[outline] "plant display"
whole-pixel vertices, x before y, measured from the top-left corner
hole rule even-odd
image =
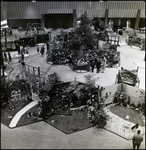
[[[53,47],[50,52],[46,58],[47,62],[52,61],[54,65],[55,64],[67,64],[71,62],[72,63],[78,66],[84,66],[89,64],[90,60],[96,58],[97,56],[100,57],[105,57],[107,61],[107,67],[111,67],[119,62],[119,53],[115,50],[117,50],[117,47],[113,45],[109,44],[105,44],[102,49],[98,48],[98,41],[100,40],[105,41],[108,39],[108,35],[106,31],[101,23],[101,21],[97,21],[95,24],[92,18],[88,17],[87,12],[86,12],[77,19],[81,22],[80,23],[78,27],[74,28],[74,30],[69,32],[70,33],[62,34],[61,37],[65,40],[55,41],[53,43]],[[96,23],[96,30],[98,30],[98,32],[93,30],[91,26],[93,23],[95,26]]]
[[[139,91],[135,91],[138,92],[140,92],[139,101],[137,104],[131,101],[131,97],[126,94],[126,84],[125,86],[123,82],[122,84],[119,85],[117,91],[115,92],[113,102],[117,105],[121,105],[125,107],[127,107],[128,104],[132,109],[136,109],[136,110],[140,111],[141,114],[145,116],[145,92],[143,90]]]
[[[81,108],[82,106],[82,110],[84,110],[83,106],[88,107],[89,111],[91,112],[87,112],[93,115],[90,119],[92,123],[101,126],[99,127],[103,127],[106,125],[106,121],[107,115],[105,114],[103,109],[105,106],[104,104],[105,98],[101,98],[101,94],[104,89],[105,88],[101,87],[95,88],[95,79],[91,77],[87,76],[86,75],[87,84],[82,83],[75,81],[63,83],[59,83],[58,77],[56,73],[55,73],[48,76],[48,79],[43,87],[39,91],[39,96],[41,100],[40,103],[40,107],[39,118],[41,118],[45,119],[51,115],[55,114],[59,115],[63,114],[64,115],[71,115],[71,108]],[[91,110],[90,111],[90,107],[94,107],[94,111]]]
[[[10,97],[10,91],[8,90],[10,85],[10,83],[4,79],[6,78],[2,76],[1,75],[1,80],[0,93],[1,98],[0,103],[1,101],[1,107],[4,107],[7,103],[8,101],[9,103]]]
[[[145,92],[141,90],[140,92],[139,90],[140,94],[139,98],[141,102],[138,103],[137,108],[141,111],[142,115],[146,116],[145,115]],[[137,91],[136,90],[136,92],[137,92]]]
[[[64,41],[58,41],[54,42],[53,47],[51,51],[51,58],[48,57],[50,56],[46,57],[54,63],[52,64],[61,64],[68,63],[70,59],[69,59],[71,55],[72,57],[72,62],[75,63],[80,62],[80,60],[84,59],[84,63],[86,63],[85,55],[89,50],[93,50],[95,49],[94,46],[97,46],[98,42],[97,41],[97,37],[92,28],[91,27],[92,22],[93,24],[92,18],[91,18],[87,16],[87,12],[86,12],[77,20],[80,20],[80,24],[79,27],[75,28],[74,31],[72,31],[67,34],[61,35],[63,37]]]
[[[115,104],[120,105],[122,104],[125,108],[129,102],[130,104],[129,100],[130,102],[130,98],[126,93],[126,87],[123,83],[119,85],[117,91],[115,93],[113,101]]]
[[[139,37],[135,30],[132,29],[127,31],[127,34],[129,37],[127,42],[127,38],[126,41],[128,44],[128,45],[139,46],[137,47],[142,48],[142,46],[144,42],[144,38],[142,37],[143,36]]]
[[[106,124],[106,123],[108,116],[104,111],[105,103],[106,97],[102,97],[102,91],[106,88],[100,87],[98,85],[98,88],[94,88],[95,86],[95,81],[96,79],[91,75],[87,75],[85,76],[86,80],[86,83],[89,87],[90,98],[87,102],[88,106],[88,111],[87,115],[89,119],[90,117],[90,123],[91,121],[94,125],[98,125],[99,128],[103,128]]]
[[[91,97],[91,98],[88,102],[89,107],[88,108],[88,113],[87,115],[89,119],[90,117],[90,122],[94,124],[95,126],[96,124],[99,128],[103,128],[106,125],[108,116],[104,111],[105,103],[104,105],[105,101],[105,98],[103,98],[102,99],[101,94],[104,89],[103,87],[98,87],[96,91],[92,92]]]
[[[137,70],[134,70],[130,71],[132,70],[127,70],[123,68],[120,69],[122,70],[118,72],[118,83],[125,82],[123,83],[135,86],[137,78]]]

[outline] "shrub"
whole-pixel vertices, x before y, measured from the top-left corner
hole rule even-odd
[[[141,110],[143,115],[145,116],[145,103],[146,102],[142,103]]]
[[[113,102],[116,103],[118,102],[118,98],[116,97],[114,97]]]
[[[137,107],[140,109],[142,107],[141,103],[138,103]]]
[[[130,105],[130,99],[132,98],[128,97],[128,99],[127,104]]]
[[[128,102],[124,101],[122,103],[125,108],[127,105],[127,103]]]
[[[92,123],[95,125],[98,125],[99,128],[102,128],[106,125],[107,121],[107,117],[108,117],[104,111],[103,110],[103,109],[99,110],[98,109],[95,113],[94,111],[94,115],[92,119]]]
[[[135,104],[133,103],[130,105],[135,108],[136,108]]]

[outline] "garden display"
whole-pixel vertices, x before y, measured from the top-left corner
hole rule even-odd
[[[100,28],[97,29],[97,31],[91,28],[91,24],[93,24],[93,22],[92,18],[88,17],[86,12],[77,20],[80,20],[80,23],[77,27],[73,29],[68,32],[61,32],[60,38],[61,36],[64,40],[59,41],[59,40],[53,42],[53,44],[52,48],[48,54],[47,58],[46,59],[47,62],[53,62],[53,64],[69,64],[69,65],[74,71],[77,70],[84,70],[89,71],[90,69],[90,60],[95,58],[96,57],[105,57],[107,61],[107,66],[109,67],[113,67],[114,65],[119,63],[120,54],[117,51],[117,46],[109,43],[105,44],[102,48],[98,48],[98,44],[99,40],[106,41],[108,41],[109,36],[108,35],[106,31],[107,30],[100,30]],[[96,55],[93,54],[97,53],[96,54]]]
[[[144,50],[144,47],[143,46],[145,42],[143,41],[145,41],[145,37],[144,36],[137,33],[136,32],[135,30],[129,30],[128,32],[127,30],[128,39],[126,39],[127,44],[132,46],[140,48],[142,50]]]
[[[25,115],[28,119],[29,124],[31,118],[33,123],[41,120],[47,121],[51,117],[57,115],[72,116],[74,113],[74,111],[79,111],[78,116],[83,110],[84,120],[88,126],[97,125],[100,127],[106,126],[106,121],[107,115],[105,114],[103,109],[104,105],[105,98],[100,96],[104,88],[102,87],[94,87],[95,81],[92,81],[90,77],[86,77],[86,84],[79,82],[75,80],[71,82],[67,82],[65,83],[61,82],[57,74],[55,73],[51,74],[44,78],[33,73],[28,73],[25,77],[21,78],[18,75],[16,81],[10,81],[9,94],[4,91],[1,94],[1,98],[4,98],[3,105],[1,105],[5,111],[9,106],[9,111],[16,113],[16,111],[19,111],[21,105],[23,102],[23,106],[33,103],[32,98],[33,92],[39,96],[38,105],[35,101],[35,107],[30,109],[32,110]],[[7,106],[6,104],[9,100],[9,104]],[[10,122],[11,120],[9,120],[9,124]],[[5,94],[5,99],[4,97]],[[25,123],[26,124],[27,120]]]

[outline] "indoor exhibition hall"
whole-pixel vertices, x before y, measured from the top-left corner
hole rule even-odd
[[[3,0],[1,3],[1,49],[0,53],[1,85],[1,149],[145,149],[145,1],[112,1],[108,0],[98,1],[30,1],[8,1]]]

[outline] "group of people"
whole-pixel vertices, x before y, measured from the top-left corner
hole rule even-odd
[[[90,60],[91,72],[95,72],[94,71],[95,66],[97,70],[95,71],[98,73],[101,71],[103,74],[106,67],[106,61],[105,57],[96,57]]]

